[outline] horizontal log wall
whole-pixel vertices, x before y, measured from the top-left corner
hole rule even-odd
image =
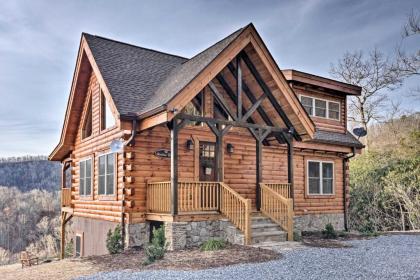
[[[312,151],[306,148],[305,150],[295,149],[294,161],[295,199],[295,214],[300,215],[306,213],[334,213],[343,211],[342,178],[342,159],[336,155]],[[127,147],[127,152],[133,155],[133,159],[125,158],[125,164],[133,166],[131,171],[126,170],[126,176],[134,177],[134,183],[126,184],[126,188],[134,188],[133,195],[125,197],[133,202],[133,207],[129,209],[131,222],[143,222],[146,209],[146,182],[168,181],[170,177],[170,158],[157,158],[153,153],[159,149],[170,149],[169,129],[163,125],[142,132],[136,136],[136,147]],[[256,190],[256,163],[255,140],[245,129],[234,128],[224,137],[224,182],[230,187],[246,198],[250,198],[255,206]],[[198,157],[197,153],[198,141],[215,141],[213,134],[206,126],[188,126],[180,130],[179,139],[179,179],[183,181],[188,180],[197,180]],[[327,197],[306,196],[306,161],[309,159],[335,161],[335,195]],[[287,182],[287,151],[285,146],[263,146],[263,182],[272,183]],[[185,143],[191,138],[194,142],[195,150],[188,150]],[[226,150],[227,143],[233,144],[234,148],[233,154],[228,154]],[[312,143],[314,150],[318,146]]]
[[[90,79],[84,106],[83,107],[86,111],[90,93],[92,100],[92,136],[84,139],[81,136],[82,121],[79,125],[72,155],[72,201],[74,209],[74,216],[99,219],[116,222],[121,222],[123,180],[124,174],[124,161],[123,154],[117,155],[117,171],[116,182],[117,184],[116,195],[103,200],[98,196],[98,156],[103,153],[109,152],[109,147],[112,140],[124,137],[123,132],[119,128],[118,121],[116,127],[108,130],[101,131],[100,126],[100,91],[98,81],[92,72]],[[91,196],[80,196],[79,193],[79,162],[87,158],[92,158],[92,166],[94,173],[92,177],[92,181],[93,191]]]

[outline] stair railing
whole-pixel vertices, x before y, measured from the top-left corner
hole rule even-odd
[[[220,212],[226,216],[236,227],[244,233],[245,240],[245,244],[248,245],[251,243],[251,199],[245,199],[235,191],[225,184],[220,181],[221,195],[221,199]]]
[[[293,200],[285,197],[280,194],[262,182],[260,185],[261,195],[261,212],[267,216],[276,223],[284,230],[287,232],[288,240],[293,242],[293,215],[294,217],[293,208]]]

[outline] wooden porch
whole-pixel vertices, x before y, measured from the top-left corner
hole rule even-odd
[[[246,199],[223,182],[178,181],[178,195],[176,201],[171,194],[171,181],[165,181],[163,182],[152,182],[147,184],[147,215],[150,219],[166,221],[181,221],[183,216],[188,217],[186,220],[191,220],[193,216],[208,215],[209,218],[217,218],[221,215],[229,219],[240,231],[244,233],[246,244],[250,244],[252,234],[251,229],[251,213],[256,210],[251,207],[251,199]],[[261,200],[260,211],[266,216],[279,225],[288,235],[288,240],[293,240],[293,201],[290,197],[291,191],[291,184],[287,183],[260,183],[260,196]],[[172,215],[171,211],[175,203],[177,215]]]

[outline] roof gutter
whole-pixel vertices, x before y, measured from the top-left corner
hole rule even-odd
[[[125,184],[123,184],[122,191],[122,202],[121,221],[121,235],[122,239],[123,247],[125,247],[125,243],[124,245],[126,232],[125,229]],[[137,118],[133,118],[132,121],[132,129],[130,138],[126,141],[125,141],[123,145],[124,147],[129,146],[133,146],[135,143],[135,138],[137,131]]]
[[[346,175],[346,169],[349,159],[353,158],[356,154],[356,147],[353,146],[352,149],[352,153],[347,155],[343,158],[343,165],[342,163],[343,169],[343,195],[344,215],[344,227],[345,231],[348,231],[348,211],[346,197],[346,192],[347,188],[346,183],[347,176]]]

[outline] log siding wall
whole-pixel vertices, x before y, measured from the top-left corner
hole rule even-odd
[[[98,194],[98,158],[101,154],[109,152],[109,146],[112,140],[122,138],[123,132],[119,127],[119,123],[117,120],[117,126],[112,129],[101,131],[100,126],[100,91],[99,84],[94,74],[90,74],[89,85],[86,94],[85,103],[83,107],[86,112],[87,108],[87,103],[91,97],[92,103],[92,136],[82,139],[81,134],[83,121],[79,123],[76,139],[71,156],[73,158],[72,163],[72,201],[74,209],[74,215],[79,217],[94,218],[115,222],[121,222],[122,199],[122,195],[124,172],[123,168],[124,164],[124,159],[122,154],[118,154],[116,158],[116,173],[115,179],[116,183],[115,196],[106,198],[101,198]],[[93,171],[92,182],[92,195],[88,196],[79,196],[79,179],[80,175],[79,162],[87,158],[91,158]],[[82,115],[87,115],[84,111]]]
[[[115,222],[121,222],[121,217],[123,192],[124,186],[126,203],[124,210],[128,215],[127,223],[144,222],[146,211],[146,186],[148,181],[152,182],[170,180],[170,160],[156,157],[153,153],[159,149],[170,149],[170,134],[165,124],[140,132],[135,138],[135,147],[125,147],[124,153],[117,154],[116,195],[103,201],[98,195],[98,156],[109,151],[109,146],[112,140],[124,137],[124,129],[130,129],[131,125],[117,121],[116,128],[100,131],[100,88],[95,76],[91,74],[84,106],[85,110],[91,93],[93,114],[92,136],[81,140],[81,123],[79,126],[72,156],[73,177],[72,182],[72,193],[75,216],[105,220]],[[323,152],[319,145],[311,143],[309,149],[306,144],[305,149],[297,147],[294,153],[295,215],[322,213],[343,213],[342,159],[336,154]],[[224,152],[224,182],[246,198],[251,198],[255,207],[256,187],[256,149],[255,140],[246,129],[234,128],[224,138],[223,148]],[[180,131],[179,138],[179,180],[198,180],[198,149],[188,150],[185,144],[188,139],[192,139],[196,148],[199,141],[216,141],[213,133],[205,126],[187,126]],[[334,161],[335,178],[334,183],[335,192],[333,196],[308,196],[306,192],[306,163],[309,159]],[[287,155],[286,146],[274,145],[263,147],[263,182],[287,182]],[[92,166],[94,171],[92,179],[93,193],[90,197],[79,197],[79,161],[88,157],[92,157]],[[212,96],[206,91],[205,116],[213,116]],[[234,145],[234,153],[229,155],[226,151],[227,142]],[[342,103],[341,115],[341,123],[345,120],[343,116],[345,103]],[[328,129],[344,131],[336,126]]]

